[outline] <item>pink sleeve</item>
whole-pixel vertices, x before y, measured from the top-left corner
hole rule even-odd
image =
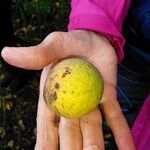
[[[119,62],[122,60],[123,56],[123,46],[125,41],[121,33],[123,21],[127,13],[131,0],[73,0],[71,1],[71,5],[72,11],[71,9],[70,19],[68,27],[69,30],[82,29],[91,30],[99,33],[103,33],[111,42],[117,51],[118,60]]]
[[[146,150],[150,149],[150,140],[149,142],[150,136],[150,93],[149,95],[145,101],[142,107],[138,116],[135,121],[131,131],[132,131],[132,135],[136,146],[136,150]]]

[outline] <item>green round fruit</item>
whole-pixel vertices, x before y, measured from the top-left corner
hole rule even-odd
[[[92,64],[85,60],[77,58],[70,58],[63,60],[55,65],[51,70],[49,75],[46,81],[44,89],[44,98],[49,109],[51,109],[61,116],[63,116],[69,118],[79,118],[85,115],[93,110],[99,103],[103,93],[103,81],[102,77],[100,73]]]

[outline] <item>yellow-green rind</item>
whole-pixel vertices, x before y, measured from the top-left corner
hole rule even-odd
[[[77,58],[70,58],[62,61],[53,67],[46,81],[45,87],[44,90],[44,98],[49,108],[54,110],[54,111],[62,116],[69,118],[79,118],[85,115],[93,110],[99,103],[103,93],[103,80],[101,75],[97,69],[90,63],[85,60]]]

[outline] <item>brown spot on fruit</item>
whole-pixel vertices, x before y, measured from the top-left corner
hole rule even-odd
[[[65,67],[65,71],[62,75],[62,78],[67,77],[65,76],[71,73],[71,69],[69,67]]]
[[[47,80],[52,81],[55,79],[52,77],[51,77]]]
[[[66,73],[68,74],[72,73],[68,70],[66,70]]]
[[[65,105],[61,104],[62,108],[64,108],[64,106]]]
[[[69,71],[70,73],[72,69],[68,67],[65,67],[65,70]]]
[[[65,67],[65,69],[69,70],[70,68],[69,67]]]
[[[59,127],[60,117],[59,116],[55,114],[54,117],[53,121],[53,125],[56,127]]]
[[[62,78],[64,78],[67,74],[65,71],[62,75]]]
[[[56,91],[54,92],[49,95],[50,102],[51,101],[53,101],[57,99],[57,95]]]
[[[56,89],[59,89],[60,86],[59,83],[56,83],[55,86]]]

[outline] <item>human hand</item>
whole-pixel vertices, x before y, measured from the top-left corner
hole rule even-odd
[[[57,150],[59,144],[61,150],[80,150],[82,149],[87,150],[104,149],[104,143],[102,129],[102,120],[101,113],[103,113],[106,120],[113,132],[118,148],[122,150],[125,149],[133,150],[135,149],[131,135],[126,121],[121,111],[116,95],[116,88],[115,90],[116,83],[117,65],[117,61],[116,54],[114,49],[106,38],[99,34],[93,32],[80,30],[68,32],[56,32],[52,33],[45,38],[43,42],[36,46],[31,47],[11,48],[3,48],[2,55],[6,62],[19,67],[29,69],[39,69],[44,68],[41,76],[40,87],[40,92],[38,108],[37,121],[37,140],[35,149],[38,150]],[[50,64],[57,61],[58,59],[70,57],[71,56],[79,56],[83,57],[93,64],[101,73],[103,77],[104,81],[104,93],[101,101],[100,102],[100,110],[97,108],[82,118],[78,119],[70,119],[62,117],[58,118],[55,113],[49,110],[48,109],[43,99],[43,87],[48,74],[50,69]]]

